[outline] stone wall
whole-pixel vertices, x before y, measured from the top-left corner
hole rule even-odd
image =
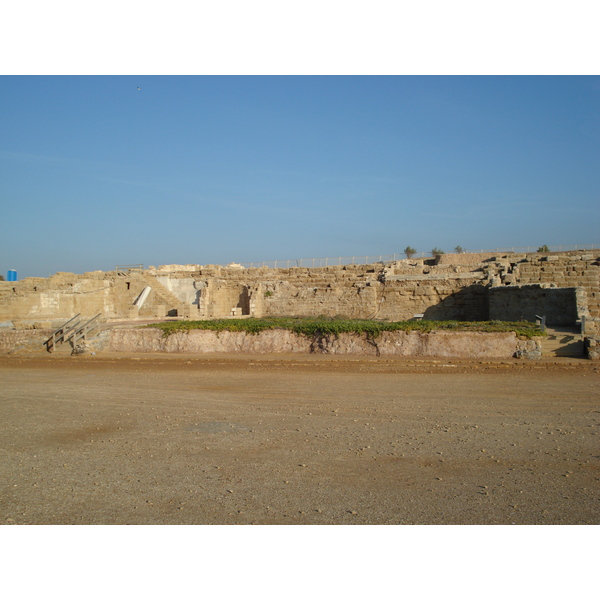
[[[407,259],[385,264],[333,266],[314,268],[271,269],[266,267],[245,269],[238,265],[166,265],[141,272],[93,272],[80,275],[60,272],[49,278],[28,278],[18,282],[0,282],[0,322],[17,327],[56,327],[78,313],[90,317],[101,312],[104,320],[159,318],[169,315],[192,319],[255,316],[337,316],[394,320],[413,319],[417,314],[433,320],[513,320],[516,315],[531,318],[535,314],[556,313],[556,319],[572,322],[583,315],[592,319],[600,317],[600,255],[600,251],[547,254],[472,254],[442,255],[434,259]],[[570,300],[557,304],[555,300],[563,293],[540,292],[533,306],[524,310],[531,301],[531,286],[577,289],[576,314]],[[134,302],[145,288],[151,290],[142,306],[134,306]],[[564,292],[564,298],[572,298],[572,292]]]
[[[550,287],[567,288],[580,287],[586,294],[587,309],[590,316],[600,317],[600,251],[595,253],[583,252],[572,252],[562,255],[557,253],[541,255],[537,254],[526,255],[519,259],[518,255],[508,256],[496,262],[499,279],[498,283],[502,285],[518,285],[545,284]]]
[[[584,339],[584,352],[587,357],[592,360],[600,360],[600,336],[586,336]]]
[[[481,358],[507,359],[512,358],[541,358],[541,341],[537,339],[521,340],[513,333],[460,332],[434,331],[429,333],[415,332],[383,332],[376,339],[370,339],[365,335],[343,333],[336,336],[318,336],[310,337],[296,334],[288,330],[267,330],[255,335],[242,332],[195,330],[164,336],[161,331],[153,328],[121,326],[101,332],[86,343],[87,352],[168,353],[203,354],[212,353],[276,353],[331,354],[369,356],[394,356],[460,358],[470,359]],[[44,343],[51,334],[52,330],[0,330],[0,354],[46,353]],[[67,343],[64,348],[67,353],[71,349]],[[58,351],[64,354],[62,345]]]
[[[11,322],[14,326],[27,328],[32,326],[54,328],[79,313],[89,318],[101,313],[106,320],[165,316],[167,307],[176,309],[184,304],[179,298],[163,287],[156,277],[145,273],[134,272],[126,274],[95,272],[78,275],[67,273],[59,273],[49,278],[27,278],[17,282],[0,282],[0,322]],[[151,287],[150,294],[141,308],[135,307],[134,302],[146,287]]]
[[[462,358],[511,358],[524,348],[522,341],[513,333],[454,332],[434,331],[429,333],[413,332],[384,332],[374,340],[358,334],[340,334],[336,336],[320,336],[312,338],[296,334],[287,330],[268,330],[255,335],[242,332],[195,330],[164,336],[161,331],[152,328],[138,329],[119,328],[112,331],[110,340],[104,349],[115,352],[217,353],[309,353],[326,354]],[[529,345],[539,344],[538,340],[528,340]]]
[[[489,319],[494,320],[519,321],[519,320],[536,321],[537,316],[546,316],[546,325],[570,325],[576,322],[578,318],[577,301],[577,288],[549,288],[538,284],[536,285],[493,287],[489,289]]]
[[[39,329],[35,330],[0,330],[0,354],[26,353],[37,352],[45,352],[44,342],[51,336],[53,330],[47,329]]]
[[[600,336],[600,317],[586,317],[585,322],[585,330],[583,333],[587,334],[592,335]]]
[[[496,253],[489,252],[491,253],[451,253],[438,255],[435,260],[435,264],[448,265],[468,265],[477,264],[490,259],[494,259],[499,255]]]

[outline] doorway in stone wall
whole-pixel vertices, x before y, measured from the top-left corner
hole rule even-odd
[[[248,286],[243,286],[239,296],[239,300],[237,306],[239,308],[241,308],[241,315],[250,315],[250,295]]]

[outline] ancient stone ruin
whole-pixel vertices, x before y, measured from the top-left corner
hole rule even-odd
[[[119,269],[109,272],[96,271],[80,275],[60,272],[48,278],[27,278],[17,282],[0,282],[0,322],[17,328],[50,327],[79,313],[91,316],[100,313],[108,320],[131,320],[176,316],[195,319],[252,316],[336,316],[396,320],[410,319],[419,313],[426,319],[451,320],[534,320],[536,315],[547,314],[547,324],[573,324],[584,315],[590,323],[600,317],[600,253],[575,251],[567,253],[486,255],[482,254],[445,254],[432,259],[407,259],[385,264],[331,266],[312,268],[243,268],[239,266],[166,265],[156,268]]]
[[[90,318],[100,313],[102,322],[133,321],[175,317],[189,319],[278,316],[338,316],[367,319],[406,320],[412,319],[477,321],[490,320],[534,320],[543,315],[547,325],[573,325],[583,322],[586,335],[598,335],[600,320],[600,251],[574,251],[561,253],[444,254],[431,259],[420,258],[365,265],[341,265],[311,268],[244,268],[240,265],[168,265],[153,267],[118,268],[110,272],[100,271],[78,274],[60,272],[48,278],[27,278],[17,282],[0,282],[0,325],[12,329],[53,329],[77,314]]]

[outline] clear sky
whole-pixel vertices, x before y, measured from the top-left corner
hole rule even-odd
[[[0,246],[0,273],[17,268],[19,278],[68,271],[110,270],[117,264],[201,264],[400,253],[408,244],[426,253],[436,246],[448,252],[458,245],[470,251],[515,246],[600,244],[600,76],[1,76],[0,81],[0,201],[3,225]]]

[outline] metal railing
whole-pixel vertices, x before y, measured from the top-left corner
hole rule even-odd
[[[141,264],[133,264],[131,265],[117,265],[115,268],[115,272],[118,274],[126,274],[133,271],[139,272],[143,271],[145,265]]]
[[[236,263],[245,268],[257,268],[261,267],[276,268],[283,268],[300,267],[309,268],[357,264],[362,265],[380,263],[384,264],[408,258],[404,252],[388,255],[368,255],[344,257],[306,258],[286,260],[263,261],[246,263]],[[540,246],[498,248],[491,250],[482,250],[474,251],[463,250],[463,253],[536,253]],[[556,246],[548,246],[549,251],[553,252],[600,249],[599,245]],[[411,258],[424,258],[433,256],[431,252],[418,252],[411,255]]]
[[[53,352],[57,345],[66,341],[73,334],[80,322],[79,318],[82,314],[80,312],[53,332],[51,336],[44,343],[48,352]]]
[[[52,334],[44,343],[48,352],[53,352],[58,344],[64,343],[70,340],[74,349],[80,339],[85,339],[88,334],[99,324],[94,322],[101,316],[101,312],[83,324],[81,324],[81,313],[79,313],[55,330]]]
[[[318,267],[324,267],[336,265],[364,264],[383,263],[393,262],[406,256],[402,254],[395,254],[391,255],[360,256],[344,257],[306,258],[300,259],[267,261],[247,263],[240,263],[243,267],[248,268],[266,267],[273,268],[309,267],[313,268]]]
[[[76,347],[78,341],[82,339],[85,341],[87,336],[93,329],[97,327],[99,323],[95,322],[101,315],[103,313],[99,313],[77,328],[73,335],[72,339],[72,343],[74,348]]]
[[[562,252],[582,250],[589,250],[600,249],[599,245],[590,244],[588,245],[568,245],[548,246],[548,252]],[[534,253],[538,252],[540,247],[532,246],[528,246],[526,247],[497,248],[493,250],[481,250],[480,253],[488,252],[509,253],[507,252],[520,253]]]

